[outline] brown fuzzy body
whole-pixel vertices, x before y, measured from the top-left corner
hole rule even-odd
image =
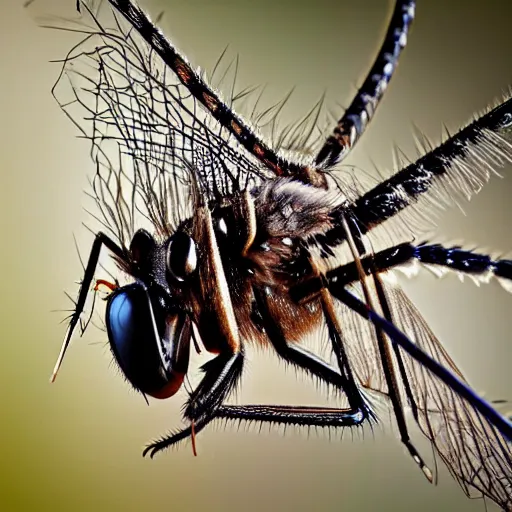
[[[259,290],[265,294],[269,311],[275,322],[286,335],[287,342],[298,343],[310,332],[317,328],[322,317],[321,303],[317,300],[302,304],[295,303],[289,295],[289,288],[302,279],[307,279],[316,275],[318,266],[307,248],[307,238],[323,233],[332,227],[330,212],[341,201],[336,194],[284,178],[268,182],[250,193],[245,192],[234,194],[224,207],[203,208],[198,208],[189,232],[199,246],[198,278],[185,294],[193,312],[193,317],[207,351],[218,353],[226,348],[226,343],[235,351],[243,341],[266,345],[268,341],[265,331],[259,320],[253,290]],[[234,313],[234,319],[229,317],[229,308]]]

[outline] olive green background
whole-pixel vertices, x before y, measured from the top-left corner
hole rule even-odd
[[[91,167],[87,147],[54,102],[49,91],[60,67],[48,61],[63,57],[71,44],[71,36],[38,28],[32,19],[38,0],[27,13],[18,0],[3,0],[0,9],[0,153],[1,157],[0,210],[1,243],[0,252],[0,511],[276,510],[412,511],[443,510],[485,510],[482,501],[470,502],[443,469],[438,486],[429,485],[402,448],[384,416],[382,429],[347,432],[341,442],[337,435],[293,430],[217,426],[199,435],[199,458],[195,458],[186,444],[151,461],[140,456],[144,443],[180,423],[180,397],[148,406],[128,386],[113,367],[103,332],[93,327],[85,338],[75,340],[55,385],[47,383],[65,330],[60,311],[71,306],[63,291],[73,292],[82,272],[73,240],[74,233],[84,257],[92,238],[81,223],[89,219],[81,207]],[[240,84],[268,83],[268,103],[281,98],[292,86],[297,86],[286,115],[295,118],[306,112],[325,90],[329,108],[348,104],[377,50],[391,6],[386,0],[339,1],[160,1],[148,2],[154,16],[165,7],[162,28],[194,64],[209,70],[227,43],[240,57]],[[443,122],[452,132],[505,93],[512,82],[511,1],[420,1],[409,44],[376,119],[348,162],[365,170],[377,167],[384,172],[392,170],[394,144],[414,156],[413,123],[435,142],[439,141]],[[404,285],[476,389],[493,398],[512,398],[511,354],[512,298],[496,282],[480,288],[451,276],[439,281],[426,272]],[[512,253],[510,226],[512,179],[510,166],[465,207],[466,217],[455,208],[441,217],[438,240],[466,240],[469,246]],[[272,355],[251,351],[249,366],[238,401],[315,403],[316,387],[275,361]],[[53,13],[71,13],[75,0],[50,1]],[[428,443],[419,443],[424,454],[430,454]]]

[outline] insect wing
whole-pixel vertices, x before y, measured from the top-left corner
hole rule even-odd
[[[91,144],[91,156],[96,165],[96,172],[92,180],[92,198],[100,212],[97,221],[126,247],[138,227],[148,227],[162,237],[170,236],[178,224],[190,215],[191,197],[196,189],[208,200],[219,199],[234,191],[244,189],[251,181],[256,182],[262,175],[256,164],[197,103],[188,91],[136,31],[132,28],[104,2],[95,12],[91,3],[82,3],[83,18],[78,22],[67,22],[65,28],[83,37],[65,57],[60,77],[52,90],[60,106]]]
[[[413,403],[409,402],[414,417],[421,431],[430,441],[439,456],[467,495],[471,497],[487,496],[508,511],[512,505],[512,448],[494,426],[466,401],[424,367],[413,359],[404,350],[398,349],[405,366],[406,382],[402,381],[401,394],[405,402],[407,382],[411,390]],[[462,374],[412,302],[394,280],[394,276],[381,274],[387,299],[394,324],[421,349],[463,379]],[[358,378],[364,387],[387,397],[388,392],[381,365],[378,361],[378,348],[372,328],[368,323],[352,314],[348,308],[343,307],[340,312],[344,317],[354,342],[348,344],[350,361]],[[400,373],[395,358],[395,372],[399,377]]]

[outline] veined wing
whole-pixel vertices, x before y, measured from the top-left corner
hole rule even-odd
[[[464,399],[401,349],[398,349],[405,368],[406,381],[401,380],[402,387],[400,392],[406,404],[406,384],[410,387],[412,398],[409,402],[413,415],[421,431],[431,442],[436,452],[465,492],[470,497],[486,496],[506,510],[512,510],[512,448],[496,428]],[[462,374],[417,309],[391,276],[381,274],[387,299],[394,324],[421,349],[464,380]],[[369,323],[352,315],[347,307],[342,310],[352,342],[348,343],[349,359],[358,378],[364,386],[387,396],[388,391],[378,355],[377,341]],[[396,374],[400,376],[396,357],[394,363]]]
[[[58,103],[91,144],[91,156],[96,166],[96,173],[92,179],[93,198],[100,212],[98,219],[103,227],[124,245],[128,244],[135,230],[146,223],[161,236],[169,236],[179,223],[190,215],[191,196],[196,190],[203,194],[206,200],[219,199],[236,190],[241,190],[263,178],[266,172],[197,102],[141,36],[107,5],[100,5],[101,15],[93,10],[92,2],[82,3],[83,17],[78,21],[67,21],[55,28],[77,33],[81,38],[64,59],[62,72],[53,90]]]

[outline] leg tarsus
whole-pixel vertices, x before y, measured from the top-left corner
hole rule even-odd
[[[192,431],[192,426],[190,426],[163,437],[157,441],[152,443],[145,448],[142,454],[144,457],[149,454],[150,458],[152,458],[158,453],[194,435],[195,436],[205,428],[214,418],[214,416],[210,416],[194,423],[193,432]]]
[[[148,455],[152,458],[158,453],[190,437],[193,444],[196,435],[215,419],[263,422],[286,425],[309,426],[341,428],[359,426],[366,420],[378,421],[371,410],[338,409],[327,407],[323,407],[264,405],[220,405],[212,414],[195,422],[190,426],[164,437],[148,446],[143,450],[143,456]]]

